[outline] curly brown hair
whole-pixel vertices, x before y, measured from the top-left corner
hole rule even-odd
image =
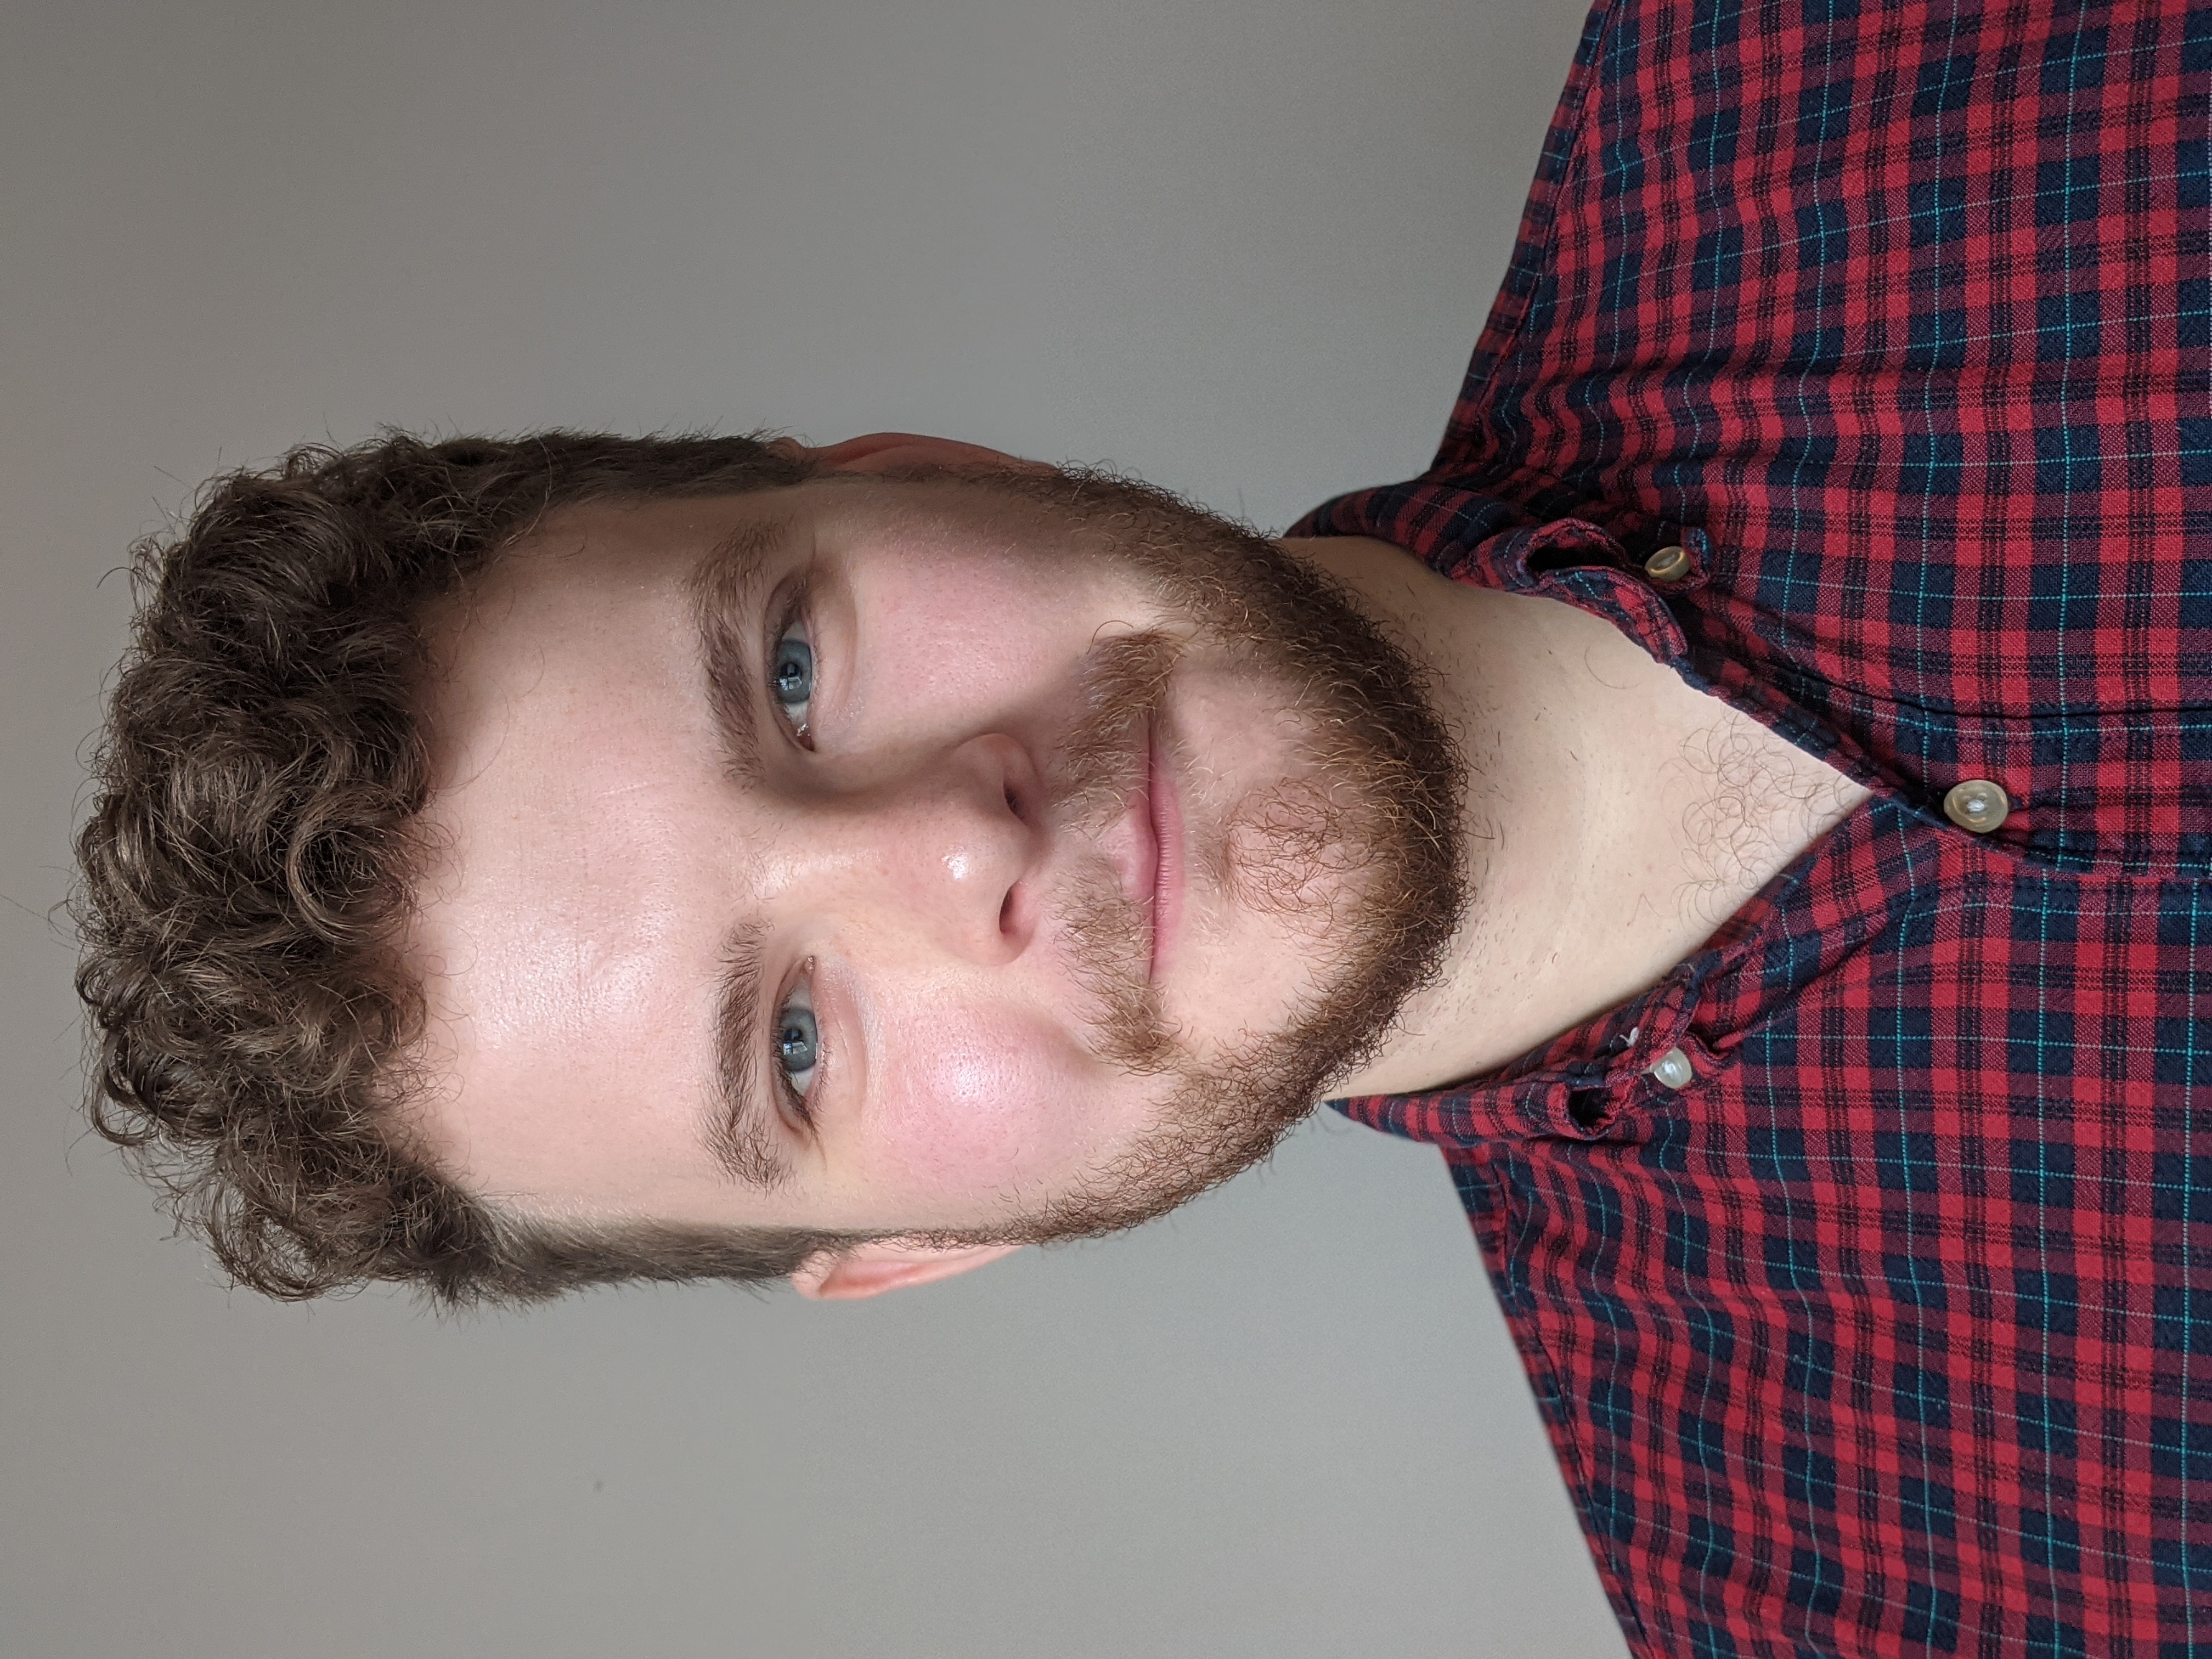
[[[384,966],[408,903],[409,826],[425,800],[428,765],[412,705],[426,662],[425,605],[465,582],[548,511],[592,499],[738,493],[801,483],[813,467],[752,437],[629,437],[553,431],[517,439],[428,441],[398,432],[349,449],[303,446],[269,469],[232,472],[210,483],[180,533],[148,538],[133,550],[138,610],[94,769],[98,799],[79,836],[80,994],[91,1012],[91,1120],[159,1188],[183,1229],[203,1235],[234,1280],[279,1298],[302,1299],[375,1280],[409,1281],[444,1305],[538,1300],[580,1285],[629,1279],[775,1279],[842,1237],[793,1231],[553,1228],[499,1212],[400,1150],[385,1133],[421,1018],[419,994]]]

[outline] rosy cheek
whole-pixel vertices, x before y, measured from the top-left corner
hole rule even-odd
[[[874,720],[877,733],[933,710],[979,715],[1060,684],[1095,638],[1100,616],[1115,616],[1113,589],[1103,581],[1078,582],[1067,570],[1047,571],[1018,562],[963,555],[949,556],[925,545],[856,566],[852,579],[864,637],[854,673],[853,719]]]
[[[919,1197],[995,1199],[1012,1188],[1060,1183],[1087,1151],[1083,1132],[1097,1121],[1091,1109],[1107,1079],[1103,1072],[1071,1046],[1063,1030],[1035,1017],[1000,1011],[931,1010],[940,1017],[902,1021],[885,1036],[896,1046],[871,1114],[872,1161],[879,1159],[883,1179]]]

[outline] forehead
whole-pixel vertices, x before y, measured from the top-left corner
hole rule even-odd
[[[704,551],[759,514],[759,501],[720,499],[576,509],[551,518],[499,559],[478,583],[427,617],[436,645],[421,709],[432,760],[431,793],[418,823],[425,854],[402,957],[424,996],[424,1058],[448,1097],[414,1125],[434,1156],[480,1188],[512,1194],[557,1190],[592,1162],[576,1138],[589,1105],[641,1084],[664,1112],[671,1159],[688,1143],[698,1060],[671,1053],[698,1017],[688,1004],[712,978],[720,941],[706,918],[728,916],[741,872],[700,852],[717,787],[712,720],[702,696],[687,579]]]
[[[434,634],[449,646],[465,645],[472,650],[517,629],[500,611],[519,612],[526,620],[550,621],[580,604],[588,606],[616,599],[628,606],[678,598],[682,583],[708,551],[736,533],[783,518],[803,516],[808,502],[798,492],[787,489],[732,496],[606,501],[567,507],[550,513],[503,548],[467,591],[434,607],[428,618]],[[456,652],[441,668],[459,660]]]

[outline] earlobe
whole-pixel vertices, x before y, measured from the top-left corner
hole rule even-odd
[[[860,1299],[890,1291],[956,1276],[1019,1249],[1016,1244],[983,1245],[946,1249],[884,1243],[865,1245],[842,1255],[823,1254],[811,1259],[790,1278],[794,1291],[810,1299]]]

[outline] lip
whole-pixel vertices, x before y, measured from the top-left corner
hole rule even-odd
[[[1169,957],[1175,940],[1182,902],[1185,866],[1182,805],[1176,783],[1162,754],[1156,722],[1147,728],[1147,763],[1145,814],[1151,847],[1151,977],[1156,979]]]
[[[1132,760],[1137,763],[1118,817],[1101,848],[1117,875],[1125,896],[1143,920],[1149,939],[1147,979],[1156,976],[1169,957],[1182,907],[1185,864],[1182,802],[1157,722],[1147,722]]]
[[[1127,899],[1143,915],[1150,939],[1149,954],[1155,962],[1158,955],[1157,910],[1160,843],[1155,810],[1157,760],[1152,729],[1148,722],[1144,735],[1141,769],[1127,797],[1113,856]]]

